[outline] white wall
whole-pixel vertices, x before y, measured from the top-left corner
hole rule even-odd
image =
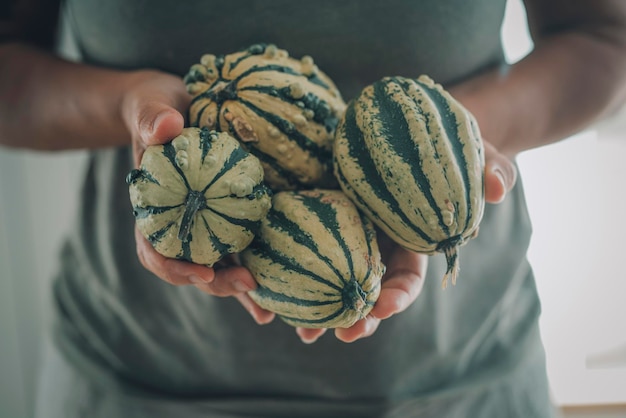
[[[0,149],[0,418],[28,418],[32,416],[36,377],[39,365],[39,357],[45,329],[45,314],[49,295],[49,282],[57,265],[56,258],[60,240],[70,224],[75,205],[77,184],[81,177],[83,153],[40,154],[11,151]]]
[[[535,231],[529,256],[534,266],[544,308],[541,322],[555,400],[560,404],[611,402],[626,402],[626,348],[625,305],[621,300],[626,293],[626,274],[621,264],[626,226],[623,220],[626,211],[623,161],[626,156],[626,127],[622,125],[625,116],[601,130],[593,130],[561,143],[523,154],[519,160]],[[39,350],[45,325],[44,313],[49,293],[49,280],[55,268],[58,245],[72,218],[84,155],[80,153],[34,154],[0,149],[0,418],[27,418],[31,417]],[[504,34],[509,60],[516,61],[532,47],[524,25],[524,15],[519,0],[510,2]],[[614,349],[611,361],[602,369],[590,369],[587,364],[592,355]]]
[[[562,404],[626,403],[626,305],[623,300],[626,293],[626,274],[623,268],[626,226],[620,219],[626,211],[626,189],[623,185],[626,137],[599,135],[595,130],[573,137],[566,142],[522,155],[519,160],[527,191],[528,206],[534,225],[534,234],[529,256],[535,270],[543,308],[541,323],[543,337],[548,356],[548,369],[555,399]]]
[[[626,164],[626,109],[609,120],[567,140],[521,154],[518,159],[534,230],[529,257],[535,271],[543,309],[540,325],[547,354],[548,370],[555,402],[562,405],[626,403],[626,293],[626,271],[623,267],[623,254],[626,247],[626,222],[619,220],[626,212]],[[509,3],[506,25],[503,32],[508,59],[513,62],[523,57],[533,47],[525,26],[523,8],[517,0]]]

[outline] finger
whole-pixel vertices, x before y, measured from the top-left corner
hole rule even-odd
[[[398,246],[389,259],[387,266],[387,270],[382,282],[380,294],[371,314],[377,318],[381,319],[385,319],[406,309],[409,305],[413,303],[422,290],[426,273],[428,261],[428,257],[424,255],[409,251]]]
[[[135,165],[139,166],[143,153],[147,146],[163,144],[171,140],[180,134],[184,127],[184,119],[182,115],[172,108],[157,102],[145,103],[137,110],[135,131],[131,134],[133,139],[133,146]]]
[[[215,263],[213,267],[217,270],[218,269],[236,266],[241,266],[242,264],[240,260],[240,258],[239,253],[232,253],[226,255],[219,260],[219,261]]]
[[[485,198],[488,203],[499,203],[505,199],[507,193],[514,187],[517,177],[517,171],[512,161],[507,157],[497,151],[495,147],[488,143],[485,143],[485,160],[486,164],[485,171]]]
[[[267,324],[273,321],[275,314],[262,308],[253,301],[250,296],[246,293],[240,293],[235,295],[235,297],[250,314],[253,318],[257,324],[262,325]]]
[[[122,106],[122,115],[133,141],[133,148],[136,166],[140,160],[144,150],[148,146],[166,143],[181,133],[185,123],[183,115],[190,99],[184,88],[182,81],[176,78],[161,74],[150,73],[151,78],[138,85],[125,99]]]
[[[308,344],[312,344],[323,335],[327,330],[323,328],[309,328],[297,327],[296,330],[297,335],[299,336],[303,343]]]
[[[142,234],[135,227],[135,235],[138,258],[143,266],[148,270],[161,279],[173,285],[186,285],[207,284],[213,282],[215,275],[214,270],[205,266],[200,265],[184,261],[167,258],[157,252]]]
[[[144,143],[148,145],[162,144],[172,139],[181,133],[184,126],[184,119],[181,113],[174,109],[168,106],[158,102],[148,102],[141,110],[139,114],[137,123],[139,132]]]
[[[169,96],[165,93],[153,93],[141,95],[140,91],[132,101],[127,106],[124,112],[124,118],[127,126],[132,136],[139,139],[146,145],[151,145],[162,144],[176,136],[181,132],[184,126],[184,118],[181,112],[177,108],[177,100]]]
[[[233,296],[256,289],[257,285],[249,270],[243,267],[230,267],[217,270],[215,270],[215,278],[211,282],[196,284],[196,287],[205,292],[215,296],[225,297],[228,296]]]
[[[358,321],[352,326],[348,328],[339,328],[335,329],[335,334],[336,338],[343,342],[350,343],[358,340],[359,339],[371,336],[377,329],[380,323],[380,319],[375,317],[371,314],[365,317],[365,318]]]
[[[157,72],[145,72],[140,74],[140,78],[122,102],[122,116],[130,133],[140,138],[148,145],[162,143],[181,132],[184,125],[184,115],[191,99],[186,90],[183,82],[180,78]]]

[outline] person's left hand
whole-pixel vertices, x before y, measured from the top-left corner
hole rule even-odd
[[[364,318],[358,321],[352,327],[335,329],[335,337],[344,342],[351,342],[373,335],[382,320],[404,311],[415,300],[422,290],[428,262],[428,257],[402,248],[379,230],[378,235],[378,242],[383,261],[387,268],[386,272],[382,279],[381,292],[377,301],[371,312]],[[485,154],[485,199],[487,203],[495,204],[502,202],[515,183],[517,174],[515,167],[509,158],[498,152],[494,146],[484,140]],[[295,330],[304,343],[314,343],[327,329],[299,328]]]

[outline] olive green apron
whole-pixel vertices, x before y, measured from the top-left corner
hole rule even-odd
[[[312,346],[301,343],[293,329],[279,320],[259,327],[234,299],[209,296],[192,287],[172,287],[148,273],[137,260],[133,233],[134,221],[124,177],[132,167],[129,148],[92,151],[86,170],[78,217],[62,251],[62,265],[54,283],[55,328],[38,404],[38,416],[50,418],[96,417],[401,417],[527,418],[552,416],[543,352],[538,330],[540,307],[532,273],[525,257],[531,230],[520,183],[501,205],[488,205],[478,238],[460,249],[461,270],[457,285],[442,292],[439,282],[446,268],[443,256],[432,257],[422,295],[404,312],[382,322],[374,336],[347,345],[328,333]],[[117,69],[156,68],[182,75],[205,53],[226,53],[260,42],[274,43],[297,57],[312,55],[319,67],[334,79],[347,101],[362,87],[388,74],[415,77],[424,73],[447,85],[504,61],[499,37],[506,0],[370,1],[359,0],[299,2],[285,0],[257,2],[248,0],[214,1],[67,0],[68,21],[84,61]]]

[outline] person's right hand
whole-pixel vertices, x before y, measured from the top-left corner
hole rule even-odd
[[[182,78],[156,71],[140,71],[129,74],[129,86],[121,102],[122,117],[132,140],[133,159],[135,167],[139,167],[142,155],[148,146],[167,143],[180,134],[185,126],[185,116],[191,99],[186,90]],[[219,267],[211,268],[189,262],[167,258],[156,252],[146,238],[135,227],[135,234],[138,258],[144,267],[161,279],[173,285],[192,285],[209,294],[222,297],[235,296],[257,323],[262,324],[272,321],[274,314],[262,309],[246,294],[258,286],[247,269],[236,264],[235,257],[228,257],[219,263]]]

